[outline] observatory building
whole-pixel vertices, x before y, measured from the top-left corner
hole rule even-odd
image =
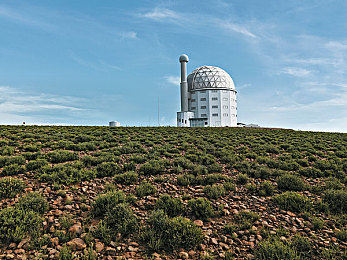
[[[216,127],[237,126],[237,106],[235,85],[229,74],[220,68],[212,66],[202,66],[194,70],[187,77],[187,64],[189,60],[188,56],[184,54],[180,56],[179,60],[181,64],[181,81],[180,85],[181,97],[181,112],[177,112],[177,127]]]

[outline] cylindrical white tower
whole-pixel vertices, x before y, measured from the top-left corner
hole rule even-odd
[[[181,95],[181,112],[187,112],[188,110],[188,92],[187,73],[187,64],[189,61],[189,59],[187,55],[186,54],[182,54],[179,59],[179,61],[181,64],[181,81],[180,85]]]

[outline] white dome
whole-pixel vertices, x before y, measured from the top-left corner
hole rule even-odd
[[[189,91],[195,90],[206,89],[228,89],[235,90],[235,86],[233,80],[227,72],[220,68],[212,66],[201,66],[193,71],[187,78],[188,86]]]

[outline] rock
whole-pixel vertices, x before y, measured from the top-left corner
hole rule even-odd
[[[24,239],[18,244],[17,248],[22,248],[24,244],[26,244],[28,241],[28,239]]]
[[[105,251],[107,255],[115,256],[117,252],[115,248],[111,247],[106,247]]]
[[[52,245],[56,245],[55,246],[59,245],[59,238],[58,237],[54,237],[50,239],[52,240],[51,241]]]
[[[57,250],[55,249],[51,249],[49,252],[50,255],[53,255],[57,253]]]
[[[289,211],[287,211],[287,214],[292,217],[296,217],[296,214]]]
[[[16,243],[10,243],[8,247],[9,249],[13,249],[17,247]]]
[[[179,257],[183,259],[188,259],[189,258],[189,254],[186,252],[183,251],[179,253]]]
[[[193,258],[196,254],[197,253],[193,250],[191,250],[188,252],[189,256]]]
[[[104,244],[102,242],[98,242],[95,244],[95,248],[98,253],[99,253],[104,250]]]
[[[203,221],[201,220],[196,220],[195,219],[194,224],[200,227],[204,226],[203,225]]]
[[[86,246],[86,245],[84,241],[80,238],[75,238],[71,240],[72,241],[67,242],[67,245],[71,247],[74,250],[81,250],[87,247]]]
[[[25,254],[25,250],[23,249],[16,249],[14,252],[17,254]]]
[[[139,248],[131,246],[129,246],[128,249],[130,252],[136,252],[140,249]]]
[[[211,243],[215,245],[219,244],[218,243],[217,239],[215,238],[211,238]]]
[[[14,254],[7,254],[6,257],[8,259],[14,259],[15,258]]]
[[[69,233],[73,235],[80,235],[82,232],[82,227],[80,223],[77,223],[75,224],[69,228]]]

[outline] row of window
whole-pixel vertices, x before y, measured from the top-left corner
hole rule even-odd
[[[218,105],[212,105],[212,109],[218,109]],[[227,105],[223,105],[223,109],[228,109],[228,106]],[[205,109],[208,107],[204,106],[200,106],[201,109]],[[191,107],[191,110],[195,110],[197,108],[195,107]],[[232,106],[231,105],[231,109],[233,109],[236,107]]]
[[[212,97],[212,101],[217,101],[218,99],[218,97]],[[206,101],[206,98],[201,98],[200,101]],[[223,98],[223,101],[228,101],[228,98]],[[191,99],[191,102],[196,102],[196,99]]]
[[[217,113],[213,113],[212,116],[214,117],[218,117],[219,114]],[[227,117],[230,115],[227,113],[223,113],[223,117]],[[207,114],[201,114],[201,117],[207,117]],[[235,117],[238,115],[233,114],[230,116]]]

